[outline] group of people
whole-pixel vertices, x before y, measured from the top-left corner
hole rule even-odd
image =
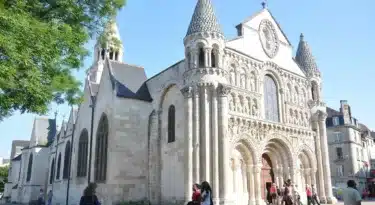
[[[186,205],[213,205],[212,196],[212,190],[210,184],[206,181],[205,181],[200,184],[194,184],[192,188],[193,188],[192,201],[188,202],[188,204]]]
[[[267,200],[268,204],[279,205],[277,204],[286,205],[291,205],[295,204],[298,205],[302,204],[300,199],[301,196],[295,186],[294,188],[290,179],[288,179],[284,184],[282,188],[281,189],[274,183],[272,184],[267,193]],[[306,193],[308,204],[309,205],[314,204],[312,205],[316,204],[320,205],[318,198],[316,194],[316,190],[312,184],[312,186],[306,185]]]

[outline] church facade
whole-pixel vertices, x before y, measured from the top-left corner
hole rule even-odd
[[[212,185],[215,204],[260,205],[265,203],[266,191],[272,183],[282,186],[287,179],[291,179],[300,193],[304,193],[306,183],[317,187],[319,198],[326,203],[336,203],[332,192],[326,129],[326,106],[323,100],[321,75],[309,47],[302,34],[295,57],[290,42],[268,9],[264,8],[237,26],[238,37],[227,40],[221,30],[210,0],[198,0],[186,35],[183,40],[185,52],[185,58],[153,77],[147,78],[143,68],[122,62],[122,47],[109,42],[104,47],[98,43],[95,47],[95,61],[87,76],[84,100],[77,111],[72,111],[69,121],[61,128],[50,145],[47,165],[49,172],[46,178],[46,191],[53,190],[53,204],[77,204],[88,181],[98,183],[97,195],[103,204],[115,204],[122,201],[148,200],[153,204],[182,204],[191,198],[193,183],[207,181]],[[120,39],[116,24],[112,23],[109,28],[113,30],[113,37]]]

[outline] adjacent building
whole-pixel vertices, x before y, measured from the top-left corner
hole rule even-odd
[[[329,151],[331,166],[332,184],[337,187],[346,187],[347,180],[351,179],[355,180],[360,191],[366,188],[368,189],[371,184],[374,177],[371,173],[371,167],[375,164],[373,163],[375,146],[374,138],[369,128],[357,120],[352,113],[349,103],[345,100],[341,100],[339,110],[328,108],[327,109],[328,116],[326,121]]]
[[[84,89],[84,100],[77,110],[72,110],[69,119],[58,132],[43,133],[33,134],[29,146],[22,150],[21,171],[16,199],[21,203],[34,198],[40,187],[53,191],[53,204],[77,204],[87,183],[94,182],[98,183],[97,194],[103,204],[114,204],[130,200],[135,201],[147,200],[154,204],[182,204],[191,199],[193,183],[208,181],[213,186],[213,199],[216,205],[264,205],[266,200],[266,192],[274,182],[280,186],[289,178],[298,185],[297,189],[303,194],[306,183],[316,185],[320,200],[325,203],[335,203],[336,199],[332,196],[331,178],[325,121],[327,116],[326,107],[321,91],[323,85],[320,72],[307,42],[301,33],[296,54],[293,53],[293,47],[275,18],[265,6],[258,12],[236,26],[238,37],[227,40],[221,29],[210,0],[198,0],[185,36],[181,36],[181,47],[185,52],[184,58],[149,79],[145,76],[144,68],[123,62],[123,47],[113,42],[97,43],[94,49],[94,62],[88,73]],[[112,38],[121,39],[115,22],[110,22],[107,29]]]

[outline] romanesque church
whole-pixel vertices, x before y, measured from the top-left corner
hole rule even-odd
[[[213,186],[213,203],[225,205],[265,205],[266,191],[273,182],[280,186],[288,179],[293,180],[296,189],[303,193],[306,184],[315,185],[322,202],[335,203],[332,191],[325,120],[327,116],[323,100],[321,74],[308,45],[302,33],[295,56],[291,43],[270,11],[265,7],[236,26],[238,36],[233,39],[225,38],[215,14],[211,0],[198,0],[185,36],[181,36],[181,47],[185,52],[184,58],[154,76],[147,79],[144,68],[123,62],[122,46],[115,48],[112,41],[103,46],[96,43],[93,64],[87,75],[84,90],[84,101],[77,110],[73,109],[68,120],[51,138],[46,130],[44,135],[47,145],[32,140],[17,159],[24,169],[18,168],[19,176],[14,176],[11,181],[12,202],[27,202],[36,198],[41,187],[46,192],[53,190],[53,204],[77,204],[88,182],[98,183],[97,194],[103,205],[110,205],[125,201],[150,201],[152,205],[181,204],[191,199],[192,183],[207,181]],[[108,25],[114,38],[121,39],[115,22]]]

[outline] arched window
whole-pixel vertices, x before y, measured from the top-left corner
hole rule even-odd
[[[107,159],[108,139],[108,130],[109,132],[108,120],[107,115],[103,114],[99,122],[96,138],[96,148],[95,155],[96,153],[95,168],[95,181],[98,182],[103,182],[106,180],[107,164]]]
[[[77,171],[77,177],[85,177],[87,174],[87,169],[88,151],[88,133],[87,129],[83,129],[80,136],[79,140],[78,149]]]
[[[168,110],[168,143],[174,142],[175,140],[175,107],[174,105],[170,105],[169,109]]]
[[[201,68],[205,67],[205,55],[204,50],[201,46],[201,48],[199,48],[199,55],[198,57],[199,59],[198,64],[199,62],[199,67]]]
[[[57,164],[56,177],[57,181],[58,180],[60,179],[60,175],[61,163],[61,153],[59,153]]]
[[[52,159],[51,168],[50,169],[50,173],[49,184],[52,184],[53,182],[55,170],[55,159]]]
[[[71,151],[71,147],[70,142],[69,140],[66,144],[65,148],[64,161],[63,175],[63,179],[68,179],[70,170],[70,165]]]
[[[32,170],[33,162],[33,154],[31,153],[30,152],[28,164],[27,173],[26,181],[29,182],[31,179]]]
[[[119,60],[118,57],[118,52],[119,51],[115,52],[115,60],[118,61]]]
[[[277,86],[274,80],[271,76],[267,75],[266,74],[264,81],[264,95],[265,115],[265,119],[268,120],[278,122],[279,120],[278,95],[277,88]]]
[[[105,58],[105,49],[102,49],[101,52],[101,57],[103,61]]]
[[[211,53],[211,67],[216,67],[217,66],[216,61],[217,60],[216,57],[216,50],[212,50]]]

